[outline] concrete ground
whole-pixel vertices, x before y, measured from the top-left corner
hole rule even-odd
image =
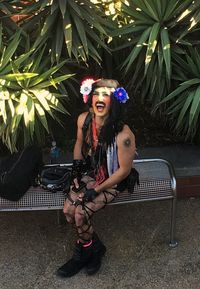
[[[107,252],[100,270],[95,276],[87,276],[84,271],[69,279],[61,279],[55,275],[55,270],[71,256],[75,235],[73,229],[68,224],[57,225],[56,212],[18,212],[0,213],[0,289],[80,289],[127,289],[131,288],[138,289],[162,288],[185,289],[200,289],[200,199],[196,199],[183,199],[178,201],[176,238],[179,242],[179,246],[173,250],[168,247],[169,231],[169,201],[136,204],[116,206],[111,206],[100,212],[94,218],[95,227],[100,237],[107,247]]]

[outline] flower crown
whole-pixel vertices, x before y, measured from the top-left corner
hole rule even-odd
[[[83,96],[83,99],[84,103],[87,103],[89,98],[89,94],[90,94],[92,90],[92,86],[95,82],[99,81],[91,78],[87,79],[86,79],[81,83],[80,92]],[[114,97],[120,102],[118,103],[126,103],[126,102],[129,98],[128,94],[124,88],[122,87],[117,87],[113,92]]]

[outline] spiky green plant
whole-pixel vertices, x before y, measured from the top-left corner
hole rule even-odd
[[[67,92],[64,87],[59,85],[64,81],[72,76],[71,74],[57,75],[56,74],[66,62],[66,60],[50,68],[49,57],[44,55],[45,48],[44,48],[36,53],[33,49],[29,49],[29,51],[18,56],[17,49],[21,40],[19,31],[18,31],[7,47],[2,44],[2,36],[0,40],[0,98],[0,118],[1,122],[0,133],[0,137],[7,147],[12,151],[16,150],[17,146],[20,142],[26,144],[34,140],[41,141],[44,131],[49,132],[48,120],[48,116],[58,121],[59,121],[59,113],[68,113],[62,104],[61,98],[68,99]]]
[[[89,57],[93,58],[98,64],[101,60],[100,56],[98,52],[98,46],[107,49],[104,39],[108,37],[108,29],[113,26],[112,22],[108,20],[105,20],[105,15],[98,6],[95,5],[88,0],[67,0],[69,1],[61,0],[60,1],[54,0],[44,0],[42,1],[32,1],[32,4],[23,10],[23,13],[33,13],[34,15],[28,22],[22,23],[21,27],[26,31],[30,31],[39,25],[40,29],[40,35],[36,35],[35,47],[40,44],[48,41],[49,45],[51,48],[51,56],[52,62],[59,61],[61,54],[65,55],[65,57],[74,58],[78,61],[83,60],[85,63]]]
[[[167,112],[171,118],[172,118],[176,133],[180,135],[184,135],[188,139],[193,139],[198,133],[200,122],[200,51],[194,48],[190,48],[188,54],[179,56],[177,55],[174,61],[174,71],[173,75],[174,83],[174,90],[159,104],[168,104]]]
[[[126,43],[122,47],[124,50],[126,47],[127,56],[122,65],[131,86],[134,90],[141,89],[141,98],[147,98],[152,101],[152,106],[154,106],[169,93],[171,85],[172,67],[172,53],[174,59],[178,50],[183,50],[185,46],[192,45],[192,33],[195,29],[199,29],[200,13],[200,2],[188,0],[162,0],[158,1],[152,0],[130,0],[128,4],[123,4],[122,8],[123,12],[129,18],[129,24],[125,25],[114,32],[113,36],[120,35],[122,40]]]

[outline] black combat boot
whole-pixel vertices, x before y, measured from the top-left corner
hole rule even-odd
[[[77,243],[75,247],[73,255],[71,259],[57,270],[57,275],[66,278],[71,277],[78,273],[81,269],[87,265],[92,256],[92,246],[91,246],[84,248],[82,244],[81,243]]]
[[[106,251],[106,247],[104,245],[100,240],[95,232],[94,231],[92,242],[93,240],[92,247],[92,255],[87,265],[86,266],[86,271],[88,275],[92,275],[94,274],[100,269],[101,265],[101,260],[104,255]]]

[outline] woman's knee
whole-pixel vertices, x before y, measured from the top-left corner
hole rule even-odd
[[[69,210],[69,207],[68,206],[64,206],[63,208],[63,212],[65,215],[68,214]]]

